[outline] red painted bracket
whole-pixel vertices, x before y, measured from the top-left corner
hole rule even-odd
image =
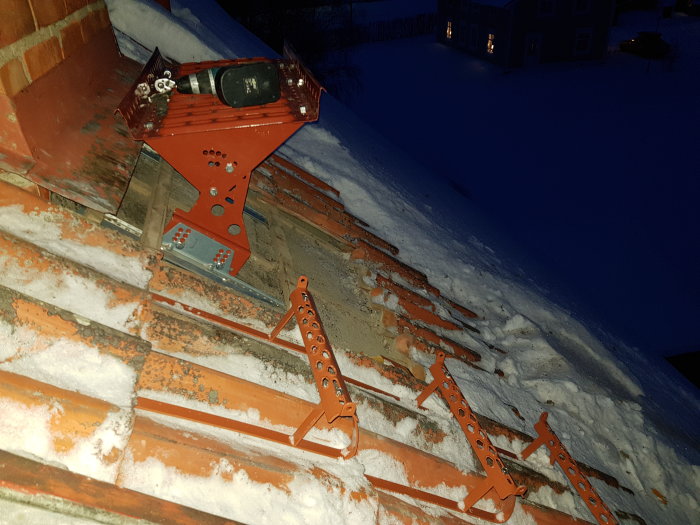
[[[539,420],[534,426],[538,434],[537,438],[521,452],[520,458],[525,460],[542,445],[546,445],[550,452],[550,464],[558,463],[571,483],[600,525],[618,525],[618,522],[576,463],[547,422],[548,412],[543,412]]]
[[[166,404],[139,398],[139,407],[169,415],[173,415],[222,427],[253,435],[277,442],[287,441],[290,445],[333,457],[351,458],[358,452],[359,428],[355,404],[351,398],[321,322],[317,309],[308,288],[308,277],[302,276],[298,278],[297,286],[290,295],[291,307],[270,334],[269,334],[194,308],[157,294],[152,294],[152,298],[156,301],[178,307],[194,315],[219,323],[240,333],[296,351],[302,352],[307,355],[320,397],[320,402],[309,414],[293,434],[286,437],[282,434],[253,426]],[[323,415],[330,425],[339,418],[350,418],[352,423],[351,442],[339,455],[335,449],[318,445],[311,446],[304,438]],[[294,316],[304,342],[304,347],[279,338],[279,333]],[[391,395],[358,381],[351,381],[361,387]]]
[[[447,403],[486,472],[486,477],[468,494],[463,502],[464,512],[479,518],[498,523],[503,523],[509,519],[514,509],[515,496],[523,496],[527,488],[523,486],[517,486],[511,477],[485,431],[483,431],[476,417],[455,381],[452,378],[444,364],[446,353],[438,352],[434,364],[429,368],[434,380],[425,389],[416,400],[419,407],[437,389]],[[473,507],[477,502],[493,490],[500,500],[505,500],[505,508],[496,514]]]
[[[286,324],[294,317],[301,333],[307,355],[320,397],[320,404],[308,414],[306,419],[289,440],[295,445],[302,439],[319,419],[323,415],[329,424],[341,417],[351,417],[353,421],[353,433],[351,445],[347,449],[346,458],[354,456],[357,451],[359,429],[355,403],[353,403],[325,332],[312,297],[308,289],[308,278],[300,275],[296,288],[290,295],[291,307],[269,336],[269,340],[275,340]]]
[[[262,58],[214,61],[178,65],[166,62],[156,49],[143,71],[119,106],[118,111],[124,116],[134,139],[143,140],[155,150],[199,191],[199,198],[190,211],[176,210],[165,229],[164,243],[180,253],[213,270],[221,270],[235,276],[250,256],[250,247],[243,219],[243,213],[252,171],[305,123],[318,120],[321,86],[296,58],[289,53],[282,59],[268,59]],[[178,78],[213,68],[254,63],[270,63],[276,66],[279,75],[281,96],[277,101],[262,105],[236,108],[224,105],[215,94],[186,94],[173,90],[164,94],[146,88],[162,77]]]

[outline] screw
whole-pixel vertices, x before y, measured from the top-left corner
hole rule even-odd
[[[182,249],[184,247],[184,243],[182,242],[177,242],[176,241],[175,246],[178,249]]]
[[[300,106],[299,110],[302,115],[305,115],[307,111],[306,108],[306,106]]]
[[[144,123],[144,128],[147,130],[152,130],[154,126],[153,122],[149,122],[151,121]]]
[[[218,195],[218,191],[216,187],[211,187],[209,191],[210,195],[212,196],[216,196]]]
[[[297,82],[297,86],[300,87],[302,87],[304,84],[304,80],[303,78],[299,78]]]
[[[232,173],[234,171],[234,167],[232,163],[230,162],[228,163],[227,163],[225,167],[225,171],[228,173]]]
[[[509,473],[509,469],[505,467],[501,469],[503,470],[502,471],[504,474],[508,474]]]

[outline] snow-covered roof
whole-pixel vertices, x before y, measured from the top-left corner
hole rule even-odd
[[[464,204],[445,185],[364,126],[341,104],[324,94],[320,122],[304,126],[252,175],[250,205],[275,220],[257,223],[255,248],[258,285],[279,294],[284,308],[294,278],[308,272],[319,316],[324,322],[339,366],[357,406],[360,446],[358,456],[346,459],[329,458],[251,437],[176,415],[158,415],[135,405],[143,398],[289,434],[320,399],[306,356],[294,350],[304,342],[295,326],[282,331],[283,345],[261,341],[285,313],[212,281],[167,263],[132,239],[3,182],[0,193],[0,412],[0,448],[101,481],[114,488],[141,493],[224,519],[253,523],[386,523],[415,520],[431,523],[474,523],[464,512],[395,497],[371,478],[424,489],[457,503],[484,477],[447,405],[434,393],[419,411],[414,401],[432,379],[424,376],[439,352],[450,353],[449,371],[518,484],[530,486],[529,499],[518,502],[509,524],[576,523],[591,516],[561,472],[552,468],[544,448],[525,462],[513,458],[534,435],[532,427],[546,408],[550,422],[609,507],[650,522],[689,522],[696,511],[694,467],[676,452],[647,417],[647,402],[632,372],[582,325],[508,268],[509,264],[473,234],[464,235],[465,216],[451,213]],[[145,44],[179,61],[271,55],[259,41],[225,16],[215,2],[172,2],[172,15],[146,1],[110,1],[110,15],[126,52],[143,59]],[[315,428],[309,438],[330,447],[348,447],[347,420]],[[484,230],[484,220],[475,213],[468,224],[471,233]],[[28,489],[15,479],[17,492]]]

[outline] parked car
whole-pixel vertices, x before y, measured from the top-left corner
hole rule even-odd
[[[662,39],[661,34],[657,32],[651,32],[645,31],[640,33],[634,38],[621,42],[619,47],[621,51],[631,53],[645,58],[658,59],[665,57],[670,52],[670,45]]]

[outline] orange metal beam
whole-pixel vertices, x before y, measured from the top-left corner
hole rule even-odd
[[[41,463],[0,450],[0,486],[15,491],[32,495],[45,495],[62,499],[86,507],[97,509],[128,518],[169,525],[236,525],[240,523],[194,509],[100,481],[52,466]]]
[[[303,439],[292,442],[292,436],[263,427],[187,408],[142,397],[137,397],[136,408],[148,411],[201,423],[264,439],[288,446],[293,446],[314,453],[333,458],[340,458],[344,457],[341,450]]]

